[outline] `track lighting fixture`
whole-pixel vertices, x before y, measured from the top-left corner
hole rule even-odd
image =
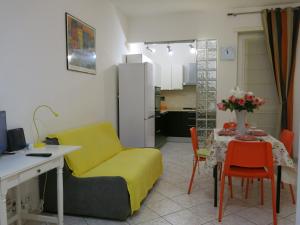
[[[196,52],[196,48],[192,45],[194,44],[189,44],[190,49],[190,53],[193,54],[197,53]]]
[[[168,52],[169,56],[173,56],[174,54],[174,52],[172,50],[170,45],[167,45]]]
[[[152,53],[155,53],[156,51],[156,49],[148,47],[150,46],[148,45],[147,44],[146,49]]]

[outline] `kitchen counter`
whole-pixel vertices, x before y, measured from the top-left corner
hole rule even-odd
[[[162,110],[160,111],[162,115],[163,114],[169,112],[196,112],[196,110],[194,109],[190,109],[176,108],[169,108],[171,109]]]

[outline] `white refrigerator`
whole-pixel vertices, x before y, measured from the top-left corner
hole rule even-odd
[[[122,144],[127,147],[155,147],[155,92],[153,70],[152,64],[148,63],[131,63],[129,64],[120,64],[119,68],[119,135]]]

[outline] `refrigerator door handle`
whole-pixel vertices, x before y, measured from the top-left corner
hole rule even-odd
[[[155,118],[155,115],[151,115],[153,116],[149,116],[149,117],[144,120],[147,120],[153,118]]]

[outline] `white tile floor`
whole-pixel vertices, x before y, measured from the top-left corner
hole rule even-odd
[[[222,223],[218,223],[217,218],[218,208],[213,208],[213,182],[212,173],[205,173],[200,167],[200,175],[197,173],[191,195],[187,195],[188,182],[191,174],[192,158],[192,153],[191,144],[187,143],[176,143],[168,142],[161,150],[164,157],[164,174],[156,184],[143,203],[141,209],[131,217],[124,222],[65,216],[65,225],[199,225],[203,224],[208,225],[265,225],[272,224],[272,209],[269,183],[265,180],[265,203],[263,207],[259,203],[259,187],[256,180],[250,187],[249,199],[245,200],[241,187],[239,179],[233,180],[234,186],[234,199],[229,199],[225,189],[224,208],[224,215]],[[281,205],[281,212],[278,216],[279,225],[290,225],[295,224],[295,215],[296,207],[292,205],[288,188],[286,188],[282,190]],[[34,223],[28,223],[33,225]]]

